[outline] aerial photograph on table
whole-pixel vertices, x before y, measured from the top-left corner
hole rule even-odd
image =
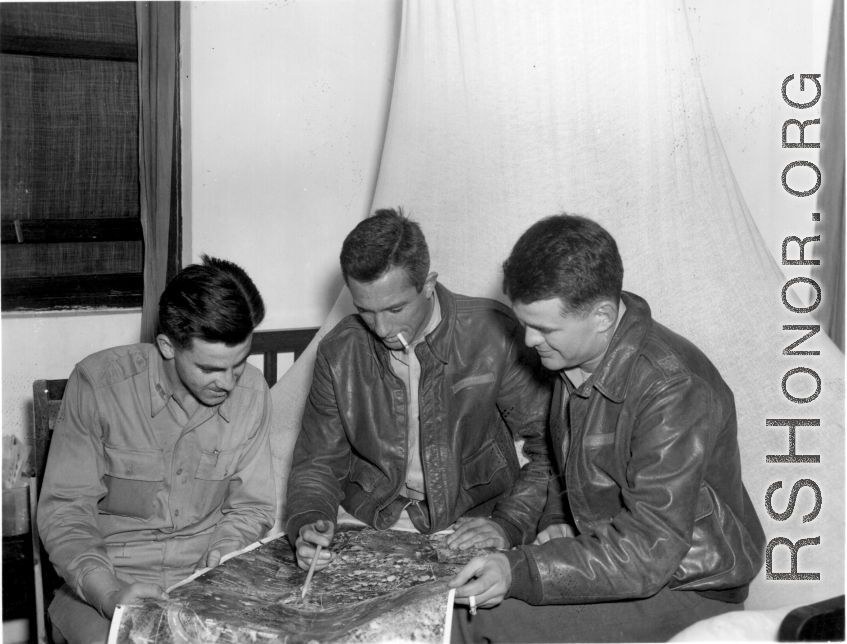
[[[148,601],[140,605],[118,607],[113,620],[110,643],[161,644],[196,642],[284,642],[288,644],[315,642],[380,642],[399,641],[430,642],[437,644],[449,641],[452,596],[446,582],[473,556],[487,551],[478,549],[456,551],[446,548],[446,534],[429,535],[395,530],[379,531],[359,525],[340,525],[333,544],[336,560],[326,569],[314,575],[305,598],[300,596],[307,573],[298,567],[292,546],[284,535],[264,541],[258,548],[246,551],[170,592],[170,601]]]

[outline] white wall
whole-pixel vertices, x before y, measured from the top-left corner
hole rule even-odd
[[[23,440],[28,435],[32,420],[32,385],[36,379],[61,379],[69,376],[75,364],[88,355],[104,348],[138,342],[140,333],[140,308],[120,311],[113,310],[87,313],[67,312],[48,314],[4,314],[2,320],[2,435],[14,435]]]
[[[320,325],[342,287],[337,259],[341,244],[348,231],[369,213],[378,168],[391,93],[401,8],[398,0],[310,0],[306,2],[202,2],[190,4],[187,93],[191,102],[184,116],[189,132],[185,190],[190,190],[191,260],[195,262],[200,253],[223,256],[244,266],[267,300],[268,316],[261,328],[286,328]]]

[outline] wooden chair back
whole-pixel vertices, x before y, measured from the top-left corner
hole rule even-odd
[[[277,368],[278,353],[293,353],[295,362],[307,347],[319,329],[318,327],[308,328],[262,331],[254,331],[251,349],[251,355],[257,355],[261,354],[264,356],[263,367],[264,376],[269,387],[273,386],[278,381]]]
[[[50,442],[52,437],[67,382],[66,378],[59,380],[36,380],[33,385],[33,409],[34,413],[31,439],[34,488],[36,499],[40,494]],[[34,510],[32,516],[33,551],[33,563],[35,579],[36,613],[36,641],[40,644],[46,644],[51,641],[48,625],[50,624],[47,609],[55,591],[62,585],[63,581],[55,571],[37,534],[36,518]],[[35,510],[35,498],[31,508]]]

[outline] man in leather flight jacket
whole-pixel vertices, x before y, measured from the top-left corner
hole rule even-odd
[[[471,619],[459,608],[454,619],[453,641],[663,641],[696,621],[742,607],[750,582],[762,566],[765,537],[742,480],[733,394],[706,356],[690,342],[653,320],[647,303],[639,296],[621,291],[623,268],[613,237],[595,222],[581,217],[560,215],[541,220],[522,235],[504,266],[504,288],[526,330],[526,343],[537,350],[545,367],[558,374],[551,418],[552,437],[561,490],[553,488],[539,536],[533,545],[472,560],[450,584],[457,588],[456,603],[491,607]]]
[[[342,320],[319,344],[311,390],[295,449],[288,487],[286,529],[302,568],[309,567],[318,544],[328,548],[332,541],[339,504],[356,518],[380,530],[399,525],[430,533],[444,529],[465,516],[447,544],[463,549],[472,545],[506,547],[532,542],[544,506],[550,471],[547,449],[551,381],[535,354],[523,344],[521,327],[508,307],[490,299],[457,296],[436,282],[436,273],[430,273],[428,249],[419,225],[393,210],[380,210],[357,226],[346,238],[341,253],[342,271],[359,313]],[[525,439],[523,451],[530,461],[521,468],[514,445],[517,438]],[[319,556],[317,570],[329,564],[333,556],[325,550]]]

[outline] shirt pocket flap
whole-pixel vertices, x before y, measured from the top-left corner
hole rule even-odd
[[[144,450],[138,449],[130,450],[104,445],[105,461],[105,474],[115,478],[143,481],[162,481],[164,477],[164,465],[163,454],[161,450],[151,449]]]
[[[195,478],[206,480],[223,480],[232,475],[236,467],[242,448],[240,447],[232,450],[214,451],[203,451],[195,474]]]

